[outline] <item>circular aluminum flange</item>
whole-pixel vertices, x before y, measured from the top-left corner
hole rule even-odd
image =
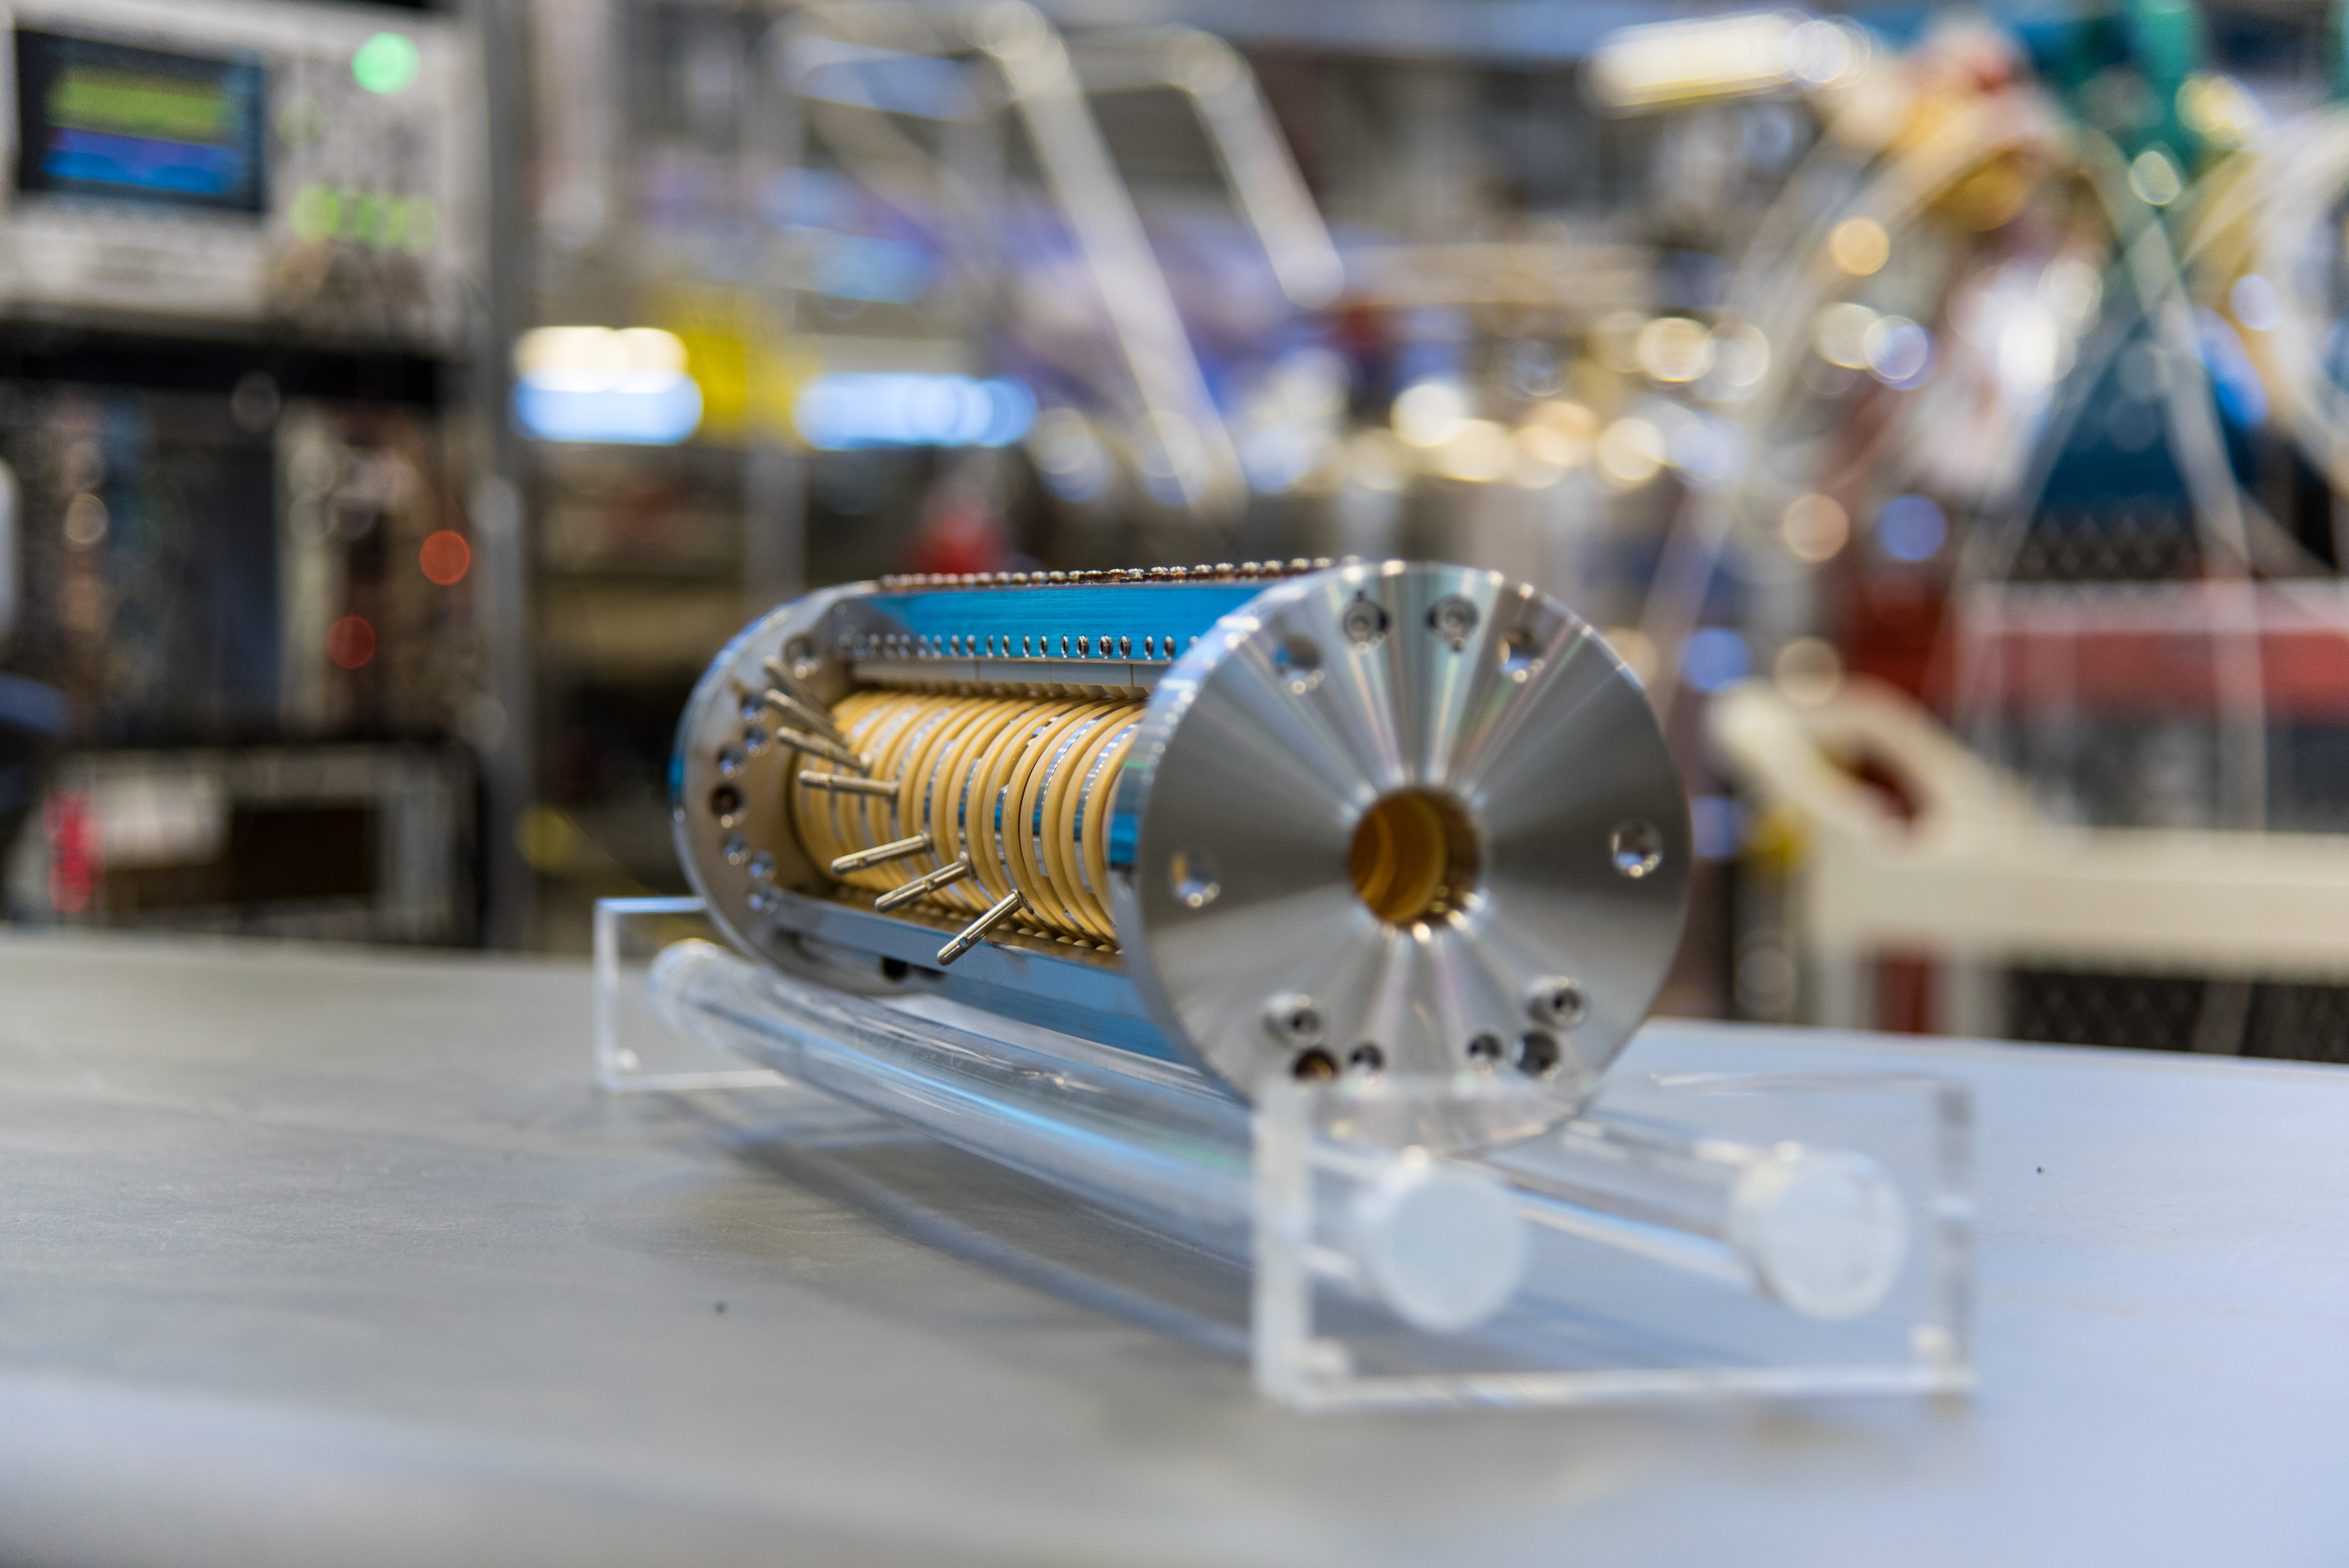
[[[879,623],[862,603],[873,585],[858,583],[831,588],[789,602],[750,624],[717,655],[690,696],[680,717],[670,776],[673,837],[681,865],[713,923],[738,947],[803,977],[847,990],[883,994],[907,988],[903,976],[892,977],[870,956],[823,948],[768,919],[778,889],[821,893],[827,881],[808,862],[785,816],[787,771],[801,762],[799,754],[774,740],[775,727],[790,721],[761,704],[770,686],[764,661],[776,658],[808,689],[828,705],[850,689],[842,639]]]
[[[1464,1099],[1450,1123],[1414,1130],[1431,1144],[1480,1143],[1531,1133],[1578,1109],[1648,1013],[1675,957],[1688,901],[1691,845],[1686,799],[1661,729],[1635,677],[1593,630],[1552,599],[1487,571],[1392,562],[1341,567],[1272,587],[1205,636],[1161,680],[1126,766],[1109,832],[1115,918],[1130,975],[1167,1036],[1245,1094],[1273,1075],[1482,1073],[1527,1091]],[[1446,895],[1423,911],[1374,913],[1359,876],[1357,834],[1381,804],[1402,796],[1429,803],[1460,840]]]

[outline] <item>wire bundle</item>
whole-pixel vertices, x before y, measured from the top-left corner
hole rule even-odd
[[[968,858],[971,874],[925,893],[918,902],[941,911],[977,915],[1014,892],[1023,902],[1017,918],[1033,929],[1084,944],[1115,946],[1114,922],[1108,904],[1104,831],[1118,778],[1143,710],[1142,702],[1061,696],[977,696],[869,688],[843,698],[831,712],[854,750],[870,758],[871,777],[897,784],[895,796],[848,794],[800,783],[795,769],[788,791],[793,826],[812,861],[825,867],[839,857],[922,836],[928,847],[887,861],[844,872],[839,880],[881,894]]]

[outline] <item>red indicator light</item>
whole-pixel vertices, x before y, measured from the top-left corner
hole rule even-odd
[[[424,576],[439,586],[451,586],[462,580],[471,569],[471,549],[465,538],[455,531],[443,530],[432,533],[423,541],[419,552],[419,566]]]
[[[352,615],[336,620],[329,628],[326,639],[326,649],[329,658],[340,667],[349,670],[358,669],[369,662],[377,650],[377,633],[371,624],[363,617]]]

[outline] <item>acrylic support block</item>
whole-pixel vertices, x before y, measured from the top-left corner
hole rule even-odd
[[[1536,1404],[1954,1390],[1971,1387],[1967,1097],[1955,1085],[1914,1078],[1754,1077],[1618,1080],[1570,1126],[1499,1150],[1444,1159],[1413,1144],[1414,1130],[1473,1123],[1515,1091],[1501,1074],[1274,1086],[1254,1113],[1199,1074],[931,999],[886,1002],[806,985],[698,941],[667,950],[649,971],[657,1027],[779,1071],[794,1094],[854,1106],[1005,1166],[1168,1240],[1178,1258],[1204,1252],[1253,1272],[1247,1336],[1262,1391],[1300,1408]],[[657,1087],[729,1087],[708,1072],[665,1075]],[[604,968],[599,947],[599,1063],[605,1059]]]
[[[1570,1125],[1464,1162],[1505,1180],[1524,1236],[1519,1284],[1504,1306],[1469,1329],[1441,1336],[1361,1305],[1360,1292],[1330,1288],[1350,1265],[1316,1244],[1341,1223],[1319,1173],[1334,1162],[1394,1157],[1361,1138],[1398,1114],[1423,1115],[1428,1099],[1508,1092],[1496,1084],[1274,1086],[1259,1105],[1254,1149],[1257,1213],[1251,1346],[1258,1387],[1286,1404],[1313,1409],[1475,1404],[1527,1405],[1963,1391],[1971,1387],[1970,1099],[1961,1086],[1926,1078],[1741,1075],[1618,1078]]]
[[[616,1093],[785,1087],[785,1079],[767,1069],[744,1068],[740,1059],[684,1032],[667,1027],[655,1015],[646,984],[652,958],[660,950],[681,940],[715,938],[718,933],[704,915],[705,902],[697,897],[651,896],[598,899],[595,903],[592,936],[594,999],[593,1031],[595,1078],[604,1089]]]

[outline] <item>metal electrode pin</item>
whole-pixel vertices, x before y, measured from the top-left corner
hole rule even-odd
[[[985,938],[990,930],[1024,905],[1024,896],[1015,890],[999,901],[938,951],[936,960],[941,967],[952,965]]]
[[[879,797],[895,797],[900,787],[896,781],[848,775],[802,770],[796,776],[802,786],[835,792]]]
[[[843,746],[848,745],[848,738],[827,712],[804,703],[781,689],[769,689],[762,694],[762,702],[787,717]]]
[[[877,897],[874,905],[877,912],[888,913],[971,875],[974,868],[968,858],[965,857]]]
[[[864,775],[871,774],[872,765],[868,758],[822,738],[779,727],[775,737],[781,743]]]
[[[927,851],[932,846],[928,835],[923,834],[843,855],[831,861],[830,868],[833,874],[840,875]]]

